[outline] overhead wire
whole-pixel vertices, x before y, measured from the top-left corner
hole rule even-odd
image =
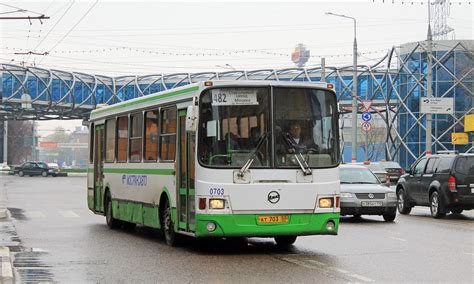
[[[98,2],[98,0],[96,0],[93,4],[86,12],[66,34],[50,49],[48,50],[48,54],[53,50],[75,29],[90,12],[96,5]],[[38,64],[39,64],[43,61],[45,57],[43,57]]]

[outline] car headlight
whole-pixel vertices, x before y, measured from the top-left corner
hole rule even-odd
[[[395,192],[390,192],[386,194],[387,196],[387,198],[397,198],[397,196]]]
[[[341,192],[340,195],[341,198],[352,198],[352,194],[350,193],[345,193]]]
[[[223,199],[210,199],[209,202],[209,208],[212,209],[224,209],[225,204],[225,200]]]

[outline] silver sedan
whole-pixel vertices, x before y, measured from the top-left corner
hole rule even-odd
[[[340,169],[341,191],[340,195],[341,199],[341,215],[353,215],[356,217],[363,215],[382,215],[385,221],[394,221],[396,214],[397,197],[395,191],[384,185],[380,181],[370,170],[363,166],[355,165],[341,165]]]

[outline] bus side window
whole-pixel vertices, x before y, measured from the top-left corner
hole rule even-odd
[[[106,140],[105,144],[106,154],[105,161],[108,162],[114,162],[115,158],[115,147],[116,133],[115,131],[116,125],[115,117],[114,119],[110,119],[106,120],[105,140]]]
[[[145,137],[144,156],[144,160],[149,161],[157,161],[158,155],[158,111],[147,111],[145,114]]]
[[[144,114],[140,113],[130,115],[130,137],[129,148],[130,146],[129,153],[129,160],[132,162],[140,162],[142,155],[142,129],[143,131],[142,125],[143,115]]]
[[[160,134],[160,160],[165,161],[175,161],[176,141],[176,137],[177,113],[176,108],[169,108],[167,109],[162,109],[160,115],[161,126],[160,129],[161,133]]]
[[[125,116],[123,117],[119,117],[117,120],[117,144],[116,148],[117,154],[116,152],[117,161],[120,162],[127,162],[127,158],[128,138],[128,118],[129,117]]]

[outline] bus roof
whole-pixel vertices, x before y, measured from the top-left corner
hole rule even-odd
[[[257,87],[270,86],[293,87],[322,88],[329,90],[328,86],[330,84],[323,82],[311,82],[289,81],[261,80],[244,80],[240,81],[236,80],[222,80],[210,81],[208,80],[182,86],[129,100],[118,103],[97,108],[91,112],[90,119],[92,121],[102,119],[108,116],[131,112],[135,110],[151,107],[158,104],[168,104],[175,101],[179,101],[190,100],[205,89],[218,86],[227,86],[231,87],[248,86]]]

